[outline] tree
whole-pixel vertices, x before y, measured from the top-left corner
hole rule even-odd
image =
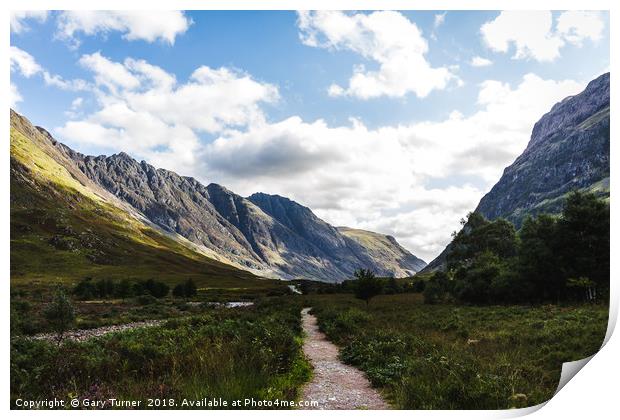
[[[463,227],[460,232],[454,235],[451,251],[447,254],[447,264],[449,270],[455,270],[469,267],[477,256],[486,251],[489,251],[501,258],[509,258],[515,256],[517,252],[517,238],[515,228],[511,223],[504,219],[497,219],[491,222],[485,219],[479,214],[474,212],[469,214],[467,220],[462,220]]]
[[[170,289],[169,286],[164,283],[150,279],[143,283],[144,289],[151,295],[156,298],[163,298],[168,294]]]
[[[190,278],[185,283],[185,288],[186,296],[188,297],[192,297],[196,295],[197,293],[197,287],[194,281]]]
[[[459,233],[454,236],[451,249],[447,256],[448,269],[453,273],[454,283],[453,295],[460,300],[472,303],[486,303],[498,296],[501,292],[510,290],[512,295],[512,285],[507,283],[514,278],[505,276],[508,266],[512,266],[512,261],[516,257],[518,248],[518,240],[514,226],[505,219],[487,220],[478,213],[470,213],[467,220],[462,220],[463,228]],[[436,287],[432,285],[429,296],[437,292]]]
[[[567,197],[561,218],[558,222],[558,243],[557,252],[564,271],[564,277],[573,279],[586,278],[593,282],[599,294],[607,295],[609,290],[610,272],[610,214],[609,205],[591,193],[573,192]]]
[[[383,290],[385,294],[396,294],[401,293],[403,292],[403,288],[399,285],[397,281],[394,277],[390,277],[387,281]]]
[[[563,294],[565,282],[558,254],[559,234],[558,217],[542,214],[535,219],[530,217],[526,218],[519,233],[520,242],[518,249],[518,270],[520,274],[520,280],[524,288],[524,295],[529,291],[529,296],[522,296],[530,301],[559,300]]]
[[[449,285],[450,278],[449,278],[448,274],[442,271],[436,271],[432,276],[426,283],[423,289],[424,303],[431,304],[442,302],[445,298],[450,288]]]
[[[493,294],[492,291],[492,285],[497,283],[504,271],[503,261],[494,253],[487,250],[475,256],[470,266],[466,268],[459,269],[455,274],[455,294],[458,299],[465,302],[480,304],[488,303]]]
[[[178,297],[194,297],[197,293],[197,289],[196,285],[192,279],[189,279],[186,281],[178,284],[174,287],[172,292],[173,296]]]
[[[368,306],[370,300],[375,296],[380,294],[383,288],[382,281],[375,276],[375,273],[368,269],[360,269],[355,271],[354,275],[355,279],[355,296],[359,299],[364,300]]]
[[[65,333],[73,324],[75,320],[75,310],[70,300],[66,295],[63,290],[59,288],[56,293],[52,301],[48,304],[44,310],[44,316],[52,328],[52,329],[57,335],[58,344],[60,344]]]
[[[98,292],[97,288],[92,281],[92,277],[87,277],[81,280],[80,280],[73,290],[73,293],[79,298],[77,299],[87,300],[91,299],[97,296]]]
[[[123,299],[132,296],[133,290],[133,286],[131,282],[127,279],[123,279],[120,281],[115,285],[115,289],[114,294],[116,297],[123,298]]]
[[[575,291],[576,297],[578,299],[583,299],[587,301],[592,301],[596,299],[596,284],[587,277],[580,277],[582,278],[575,279],[571,278],[567,280],[567,287],[571,290]]]

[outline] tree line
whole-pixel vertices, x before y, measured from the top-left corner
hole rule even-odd
[[[610,276],[610,220],[609,205],[590,193],[572,192],[567,197],[561,214],[557,216],[541,214],[536,217],[527,217],[519,231],[506,219],[487,220],[478,213],[472,212],[462,222],[463,228],[455,234],[447,258],[447,270],[436,272],[427,282],[424,289],[425,302],[431,303],[452,300],[475,304],[557,302],[572,300],[603,300],[608,297]]]
[[[170,287],[165,283],[153,279],[134,281],[126,279],[119,280],[103,279],[94,280],[90,277],[86,277],[77,284],[73,289],[73,293],[78,299],[85,300],[96,298],[125,298],[143,296],[151,296],[159,299],[167,296],[170,291]],[[195,283],[191,278],[187,280],[179,283],[171,290],[174,297],[191,297],[197,295],[197,287]]]

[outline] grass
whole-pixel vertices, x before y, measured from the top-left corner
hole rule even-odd
[[[416,293],[374,297],[369,307],[349,295],[317,295],[310,298],[321,328],[331,340],[341,346],[341,358],[347,363],[360,367],[367,375],[374,386],[381,388],[395,407],[405,409],[499,409],[537,405],[551,398],[558,384],[562,363],[590,356],[600,348],[606,331],[608,308],[604,306],[499,306],[477,307],[450,305],[423,305],[421,296]]]
[[[80,343],[66,341],[59,347],[49,343],[16,338],[11,340],[11,403],[13,407],[17,398],[30,400],[80,398],[105,400],[111,398],[142,401],[141,408],[145,408],[149,398],[173,399],[180,404],[183,400],[222,399],[229,402],[228,409],[237,399],[276,400],[295,401],[300,385],[310,378],[310,367],[303,357],[301,347],[300,304],[281,298],[269,298],[258,303],[255,307],[238,309],[212,309],[201,315],[170,320],[165,325],[112,334]]]

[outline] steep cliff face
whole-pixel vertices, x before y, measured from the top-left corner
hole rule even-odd
[[[284,197],[261,193],[257,193],[247,198],[288,229],[300,237],[307,243],[313,246],[305,252],[317,259],[328,257],[335,270],[346,274],[349,279],[354,271],[359,268],[368,268],[383,276],[405,277],[412,275],[424,267],[426,263],[412,254],[401,246],[394,238],[372,232],[347,228],[335,228],[317,217],[310,209]],[[303,262],[304,255],[298,253],[297,257]]]
[[[476,210],[489,219],[503,217],[520,226],[525,216],[545,212],[558,213],[563,203],[563,197],[569,192],[576,189],[590,189],[606,196],[609,192],[610,114],[610,75],[607,73],[592,81],[582,93],[565,99],[556,105],[535,124],[529,144],[523,153],[507,168],[499,181],[480,202]]]
[[[501,217],[509,220],[519,228],[527,215],[535,215],[541,213],[560,213],[566,196],[572,190],[581,190],[593,192],[604,198],[609,198],[610,146],[610,74],[606,73],[589,83],[584,91],[575,96],[569,97],[558,103],[534,125],[530,141],[524,152],[509,166],[505,169],[501,178],[482,199],[475,210],[491,220]],[[445,267],[445,261],[450,245],[425,268],[424,272],[434,271]]]
[[[163,231],[187,240],[221,260],[264,276],[291,278],[307,278],[328,281],[349,279],[357,268],[368,268],[383,276],[408,276],[419,270],[424,263],[401,247],[394,239],[386,241],[384,235],[368,236],[369,240],[360,241],[346,235],[319,218],[309,209],[286,198],[259,193],[245,198],[217,184],[203,185],[192,178],[180,176],[173,172],[156,168],[143,161],[139,162],[124,153],[107,156],[85,156],[56,141],[43,128],[35,128],[28,124],[22,124],[39,138],[45,139],[42,143],[57,160],[70,171],[72,177],[99,194],[107,197]],[[17,125],[26,120],[12,111],[11,117]]]

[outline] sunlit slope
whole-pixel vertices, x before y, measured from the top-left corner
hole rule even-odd
[[[45,133],[31,126],[27,120],[11,112],[11,279],[12,283],[37,282],[71,282],[89,276],[96,278],[133,278],[137,279],[152,278],[173,282],[191,277],[202,287],[232,287],[271,286],[275,281],[259,279],[250,273],[212,259],[157,231],[118,204],[104,191],[99,190],[69,164],[51,143]]]
[[[391,272],[396,277],[405,277],[410,276],[423,269],[427,265],[424,261],[410,253],[397,242],[394,237],[360,229],[356,229],[345,227],[338,227],[338,231],[354,241],[364,248],[369,255],[376,261],[380,261],[383,267],[384,271]]]

